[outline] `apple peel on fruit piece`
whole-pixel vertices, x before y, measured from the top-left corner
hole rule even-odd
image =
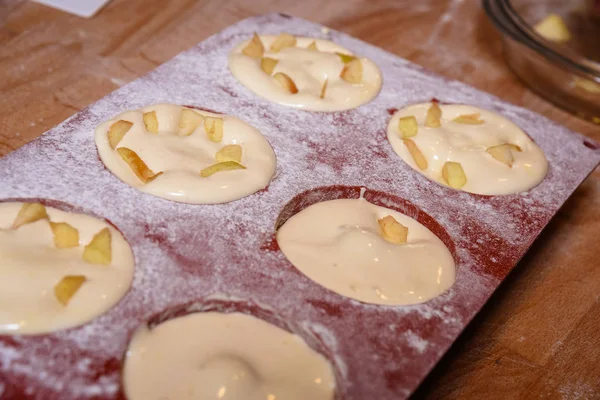
[[[80,288],[87,279],[84,275],[67,275],[60,280],[54,287],[54,293],[56,298],[62,305],[66,306],[74,295]]]
[[[363,74],[363,69],[362,64],[360,59],[355,59],[345,64],[345,65],[340,74],[340,77],[345,81],[349,83],[355,84],[359,84],[362,82]]]
[[[89,244],[84,247],[83,258],[86,262],[93,264],[109,265],[112,260],[112,236],[109,228],[104,228],[96,234],[92,239]]]
[[[485,123],[485,121],[481,119],[480,118],[480,113],[474,113],[472,114],[467,114],[461,115],[453,119],[452,121],[457,123],[471,125],[480,125]]]
[[[191,134],[195,129],[203,123],[204,117],[200,114],[192,110],[184,108],[181,113],[179,125],[179,130],[178,134],[181,136],[187,136]]]
[[[444,165],[442,169],[442,176],[444,180],[449,186],[453,188],[458,189],[462,188],[467,182],[467,178],[465,174],[461,164],[457,162],[447,161]]]
[[[413,159],[417,165],[419,169],[424,170],[428,168],[428,164],[427,160],[414,141],[410,139],[403,139],[403,143],[407,148]]]
[[[203,169],[200,173],[200,177],[209,177],[213,175],[218,172],[230,171],[235,170],[246,169],[246,167],[235,161],[222,161],[224,162],[219,162]]]
[[[69,224],[64,222],[50,222],[50,226],[52,230],[53,234],[53,240],[56,248],[62,249],[63,248],[70,248],[79,246],[79,234],[78,230]]]
[[[153,133],[158,133],[158,130],[159,126],[155,110],[150,112],[147,112],[143,114],[143,120],[147,131]]]
[[[116,151],[121,157],[129,166],[136,176],[145,184],[155,179],[162,174],[162,172],[154,173],[133,150],[123,147],[119,147]]]
[[[441,125],[441,121],[442,111],[437,102],[433,102],[427,111],[425,122],[425,127],[435,128],[439,128]]]
[[[133,123],[123,120],[119,120],[111,125],[107,133],[108,140],[111,147],[114,150],[125,135],[132,127]]]
[[[255,33],[250,41],[242,51],[243,54],[248,56],[252,58],[261,58],[264,53],[264,46],[259,36]]]
[[[222,148],[216,153],[215,158],[217,162],[233,161],[241,164],[242,154],[242,146],[235,144],[227,145]]]
[[[519,146],[511,144],[502,144],[487,148],[486,151],[489,154],[495,159],[506,165],[510,168],[512,168],[514,161],[514,157],[511,151],[516,151],[521,152],[521,148]]]
[[[298,93],[298,90],[296,85],[292,79],[287,75],[283,73],[279,72],[273,76],[276,81],[288,92],[292,94],[294,94]]]
[[[407,116],[399,119],[399,129],[401,138],[406,139],[417,135],[418,131],[418,122],[414,116]]]
[[[377,221],[381,229],[381,236],[387,241],[394,244],[403,244],[407,242],[408,228],[399,223],[393,216],[389,215]]]
[[[24,203],[21,208],[14,221],[11,229],[16,229],[23,225],[27,224],[43,219],[48,219],[48,214],[47,214],[45,206],[40,203]]]
[[[275,40],[270,47],[270,51],[276,53],[287,47],[296,47],[296,39],[293,35],[286,33],[282,33],[277,36]]]
[[[325,80],[322,86],[320,94],[320,99],[324,99],[325,97],[328,84],[328,79],[325,79]]]

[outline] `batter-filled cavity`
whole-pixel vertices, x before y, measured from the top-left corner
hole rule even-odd
[[[296,37],[286,33],[276,35],[256,35],[235,47],[229,57],[229,67],[235,78],[254,93],[271,101],[288,106],[315,111],[334,111],[345,110],[357,107],[372,100],[381,89],[382,77],[379,68],[370,60],[353,54],[347,49],[327,40],[304,37]]]
[[[287,220],[277,231],[277,241],[281,250],[294,266],[311,279],[336,293],[367,303],[393,305],[406,305],[424,302],[441,294],[453,285],[455,278],[455,264],[451,253],[442,241],[426,227],[414,219],[391,209],[375,205],[362,198],[356,199],[339,199],[320,202],[307,207]]]
[[[332,367],[324,357],[309,347],[302,338],[252,316],[239,313],[200,312],[177,317],[150,328],[144,325],[135,332],[128,349],[123,372],[124,387],[127,398],[131,400],[148,400],[171,399],[185,400],[222,399],[268,400],[284,399],[299,400],[329,400],[334,398],[335,379]]]
[[[40,203],[0,202],[0,333],[34,334],[50,332],[83,324],[107,311],[121,299],[130,286],[133,274],[134,262],[132,251],[120,232],[105,221],[88,215],[64,211],[46,206]]]
[[[276,157],[269,143],[258,130],[235,117],[167,104],[160,104],[125,112],[99,125],[96,130],[95,138],[99,154],[106,167],[123,181],[144,192],[160,197],[185,203],[200,204],[222,203],[236,200],[254,193],[268,186],[273,176],[276,165]]]
[[[450,187],[472,193],[486,195],[506,195],[530,190],[539,184],[544,178],[548,169],[548,163],[543,152],[523,130],[503,116],[474,106],[443,104],[434,102],[412,105],[399,110],[394,114],[388,126],[388,138],[395,152],[411,167],[432,180]]]

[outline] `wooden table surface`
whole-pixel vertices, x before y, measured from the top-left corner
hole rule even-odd
[[[322,2],[317,0],[289,1],[270,1],[214,0],[208,1],[114,0],[93,19],[84,19],[22,0],[0,0],[0,157],[25,144],[89,104],[224,28],[244,18],[276,10],[308,19],[345,32],[426,67],[443,76],[460,80],[518,105],[527,107],[600,142],[600,128],[563,112],[531,92],[513,75],[504,62],[500,37],[476,0],[384,1],[351,0]],[[600,398],[600,255],[598,241],[600,230],[600,172],[596,171],[574,194],[519,264],[415,394],[415,398],[478,399],[549,398],[580,399]]]

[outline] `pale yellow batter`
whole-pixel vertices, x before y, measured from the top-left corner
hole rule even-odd
[[[548,167],[548,163],[543,152],[520,128],[503,116],[477,107],[464,105],[440,105],[441,119],[439,127],[425,127],[426,115],[432,103],[423,103],[404,108],[395,113],[388,126],[388,138],[395,152],[408,164],[416,170],[430,179],[445,185],[449,184],[442,176],[443,165],[448,161],[460,163],[466,177],[466,183],[459,189],[473,193],[487,195],[504,195],[526,191],[538,185],[545,177]],[[399,118],[414,116],[418,124],[418,132],[409,139],[415,143],[427,162],[426,169],[420,168],[402,139],[399,127]],[[503,144],[516,145],[519,149],[508,150],[508,157],[513,158],[511,166],[495,159],[486,149]],[[478,115],[476,122],[467,120],[470,124],[455,122],[457,117]]]
[[[378,67],[370,59],[359,57],[362,68],[362,77],[359,83],[350,83],[342,79],[340,75],[348,60],[335,53],[353,56],[349,50],[330,41],[305,37],[296,37],[296,46],[287,47],[275,52],[269,49],[278,36],[272,35],[259,35],[264,48],[263,58],[271,58],[278,61],[270,75],[261,69],[261,60],[241,53],[250,41],[245,41],[234,48],[229,56],[229,67],[234,77],[254,93],[271,101],[284,105],[314,111],[339,111],[357,107],[370,101],[379,93],[382,83],[382,76]],[[289,93],[273,78],[276,73],[284,73],[292,79],[298,89],[298,93]],[[308,48],[314,41],[317,51]],[[327,85],[324,95],[321,96],[326,79]]]
[[[238,313],[228,314],[213,312],[190,314],[167,321],[150,330],[145,326],[137,330],[131,341],[126,357],[123,374],[125,392],[129,400],[194,400],[223,399],[254,400],[324,400],[334,399],[335,379],[331,366],[324,357],[310,348],[300,337],[253,317]]]
[[[127,111],[99,125],[96,130],[95,139],[100,157],[109,170],[126,183],[144,192],[160,197],[184,203],[203,204],[223,203],[239,199],[254,193],[266,187],[275,173],[276,157],[269,143],[258,130],[235,117],[194,110],[201,118],[210,117],[223,118],[223,137],[217,141],[209,140],[203,120],[193,131],[186,135],[181,134],[180,125],[183,107],[167,104],[159,104],[146,107],[140,110]],[[241,147],[241,157],[240,164],[245,168],[222,171],[206,177],[201,176],[201,171],[217,162],[215,154],[228,145],[237,145]],[[153,173],[160,175],[144,184],[116,151],[122,147],[133,150]],[[111,126],[121,120],[132,124],[130,128],[118,143],[115,150],[111,147],[108,136],[108,132]],[[145,126],[143,115],[153,111],[157,114],[158,132],[152,133]]]
[[[87,215],[64,212],[53,208],[46,207],[49,219],[42,219],[14,228],[13,223],[21,208],[23,203],[8,202],[0,204],[0,333],[31,334],[45,333],[80,325],[106,312],[120,300],[129,288],[133,274],[134,261],[132,251],[120,232],[104,221]],[[105,227],[110,231],[112,248],[112,260],[109,265],[87,263],[83,258],[84,247]],[[64,248],[57,248],[54,242],[53,232],[50,227],[49,220],[53,222],[66,222],[79,231],[79,244],[74,247]],[[83,276],[87,279],[65,305],[57,299],[54,290],[55,286],[64,276]]]
[[[424,302],[439,295],[451,287],[455,280],[455,266],[452,255],[440,239],[414,219],[390,209],[374,205],[363,199],[339,199],[314,204],[290,218],[277,232],[277,241],[282,251],[292,264],[312,280],[337,293],[367,303],[397,305],[406,305]],[[389,215],[409,230],[405,244],[394,244],[384,239],[378,221]]]

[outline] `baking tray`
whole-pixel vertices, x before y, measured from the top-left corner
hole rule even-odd
[[[155,323],[186,312],[210,309],[240,310],[257,315],[295,332],[328,357],[336,369],[338,399],[404,399],[411,394],[519,260],[569,196],[600,162],[598,144],[541,116],[456,81],[447,80],[383,50],[317,24],[280,14],[269,14],[242,21],[213,36],[142,77],[99,100],[34,141],[0,159],[0,200],[19,198],[57,200],[106,218],[120,229],[133,248],[136,266],[132,287],[120,303],[105,314],[80,327],[39,336],[0,335],[0,398],[27,398],[50,399],[122,399],[121,374],[122,360],[132,333],[141,323]],[[368,200],[404,212],[433,230],[449,246],[457,265],[457,282],[444,294],[423,304],[407,306],[368,305],[337,295],[300,274],[276,247],[275,226],[309,204],[333,198],[357,198],[362,187]],[[267,189],[234,202],[217,205],[189,205],[152,197],[122,183],[99,161],[93,135],[96,125],[126,110],[162,102],[196,106],[233,115],[258,128],[274,147],[278,164],[275,176]],[[435,98],[443,102],[473,104],[502,114],[524,129],[544,151],[549,161],[549,172],[543,182],[529,192],[505,196],[482,196],[454,190],[430,181],[412,169],[394,153],[386,137],[386,126],[394,109]],[[354,110],[330,113],[305,112],[271,103],[249,92],[230,75],[226,60],[232,47],[256,31],[264,34],[286,32],[332,40],[376,62],[385,77],[382,91],[375,100]]]

